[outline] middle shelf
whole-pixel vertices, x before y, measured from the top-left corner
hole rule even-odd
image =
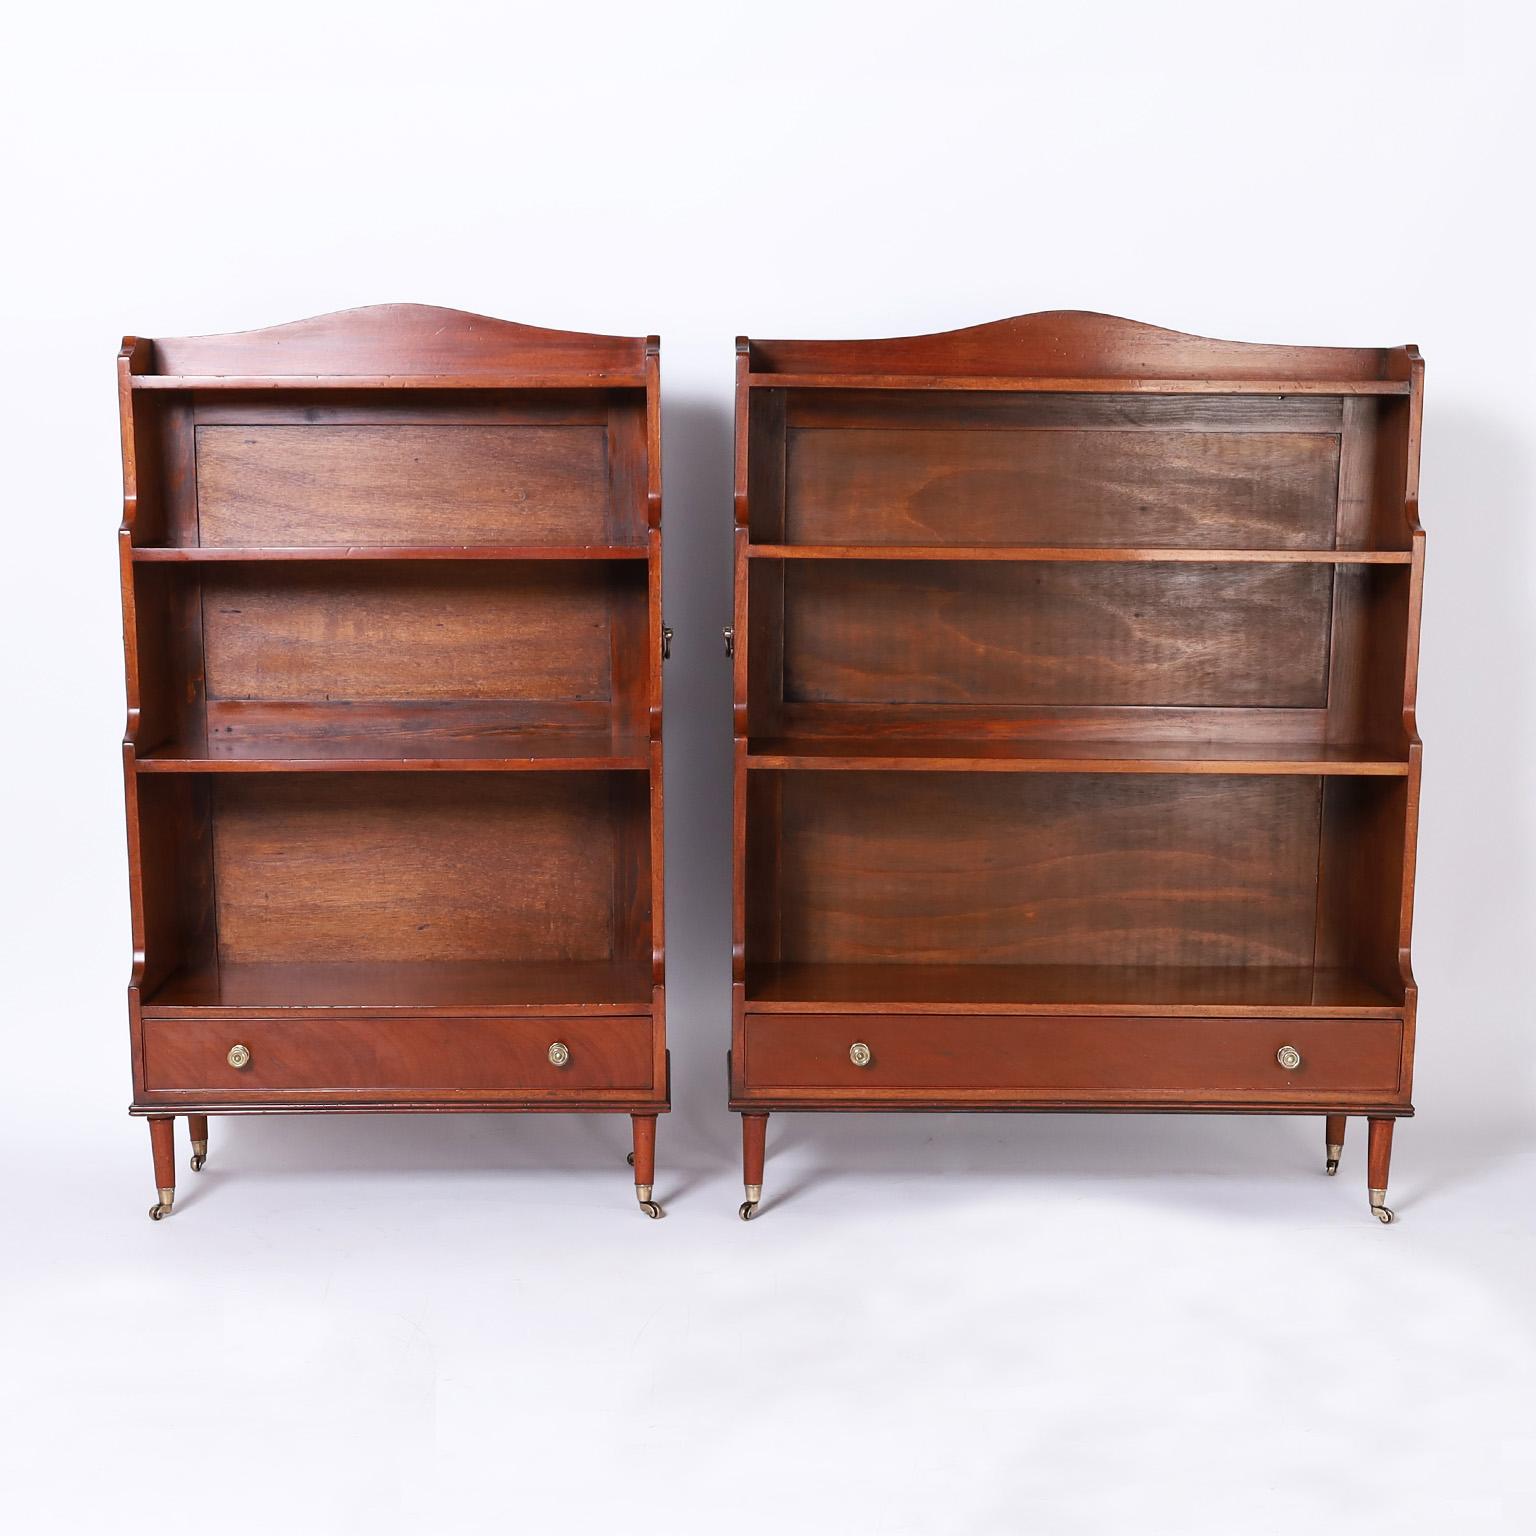
[[[227,706],[205,733],[165,741],[135,754],[138,773],[397,772],[644,771],[649,767],[649,738],[633,732],[545,728],[499,722],[488,712],[415,705],[394,711],[342,706],[315,713],[312,729],[302,729],[302,711],[249,710],[237,729]]]
[[[1138,773],[1403,776],[1409,772],[1406,747],[1365,743],[1106,740],[1090,737],[1017,738],[764,736],[748,738],[746,767],[767,770],[1134,774]]]

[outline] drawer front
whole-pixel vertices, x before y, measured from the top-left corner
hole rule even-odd
[[[1399,1087],[1402,1025],[1394,1019],[1196,1018],[748,1013],[745,1020],[745,1081],[748,1092],[871,1096],[939,1094],[1054,1099],[1158,1099],[1219,1100],[1242,1096],[1279,1099],[1348,1094],[1391,1095]],[[1299,1053],[1300,1063],[1290,1069],[1277,1058],[1286,1046]]]
[[[151,1092],[195,1092],[210,1097],[263,1097],[276,1094],[385,1099],[406,1096],[514,1095],[536,1098],[607,1090],[649,1094],[654,1082],[652,1018],[646,1015],[605,1017],[481,1018],[365,1017],[322,1020],[274,1017],[227,1020],[147,1020],[143,1023],[145,1084]],[[249,1055],[243,1066],[231,1065],[230,1054],[239,1045]],[[562,1066],[549,1059],[557,1042],[567,1053]]]

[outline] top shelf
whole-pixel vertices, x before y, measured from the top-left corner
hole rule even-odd
[[[649,552],[646,546],[620,545],[545,546],[528,545],[314,545],[285,547],[133,546],[132,559],[137,563],[304,562],[361,561],[577,561],[648,560]]]
[[[756,544],[747,545],[748,557],[773,560],[929,561],[1125,563],[1173,562],[1231,564],[1352,564],[1409,565],[1414,558],[1411,550],[1203,548],[1189,547],[941,545],[859,544]]]
[[[134,375],[131,380],[134,391],[387,390],[517,390],[644,389],[647,381],[642,371],[577,371],[569,372],[477,374],[369,375]]]
[[[971,375],[815,373],[753,373],[747,375],[748,386],[760,388],[931,391],[1000,391],[1025,393],[1312,396],[1406,396],[1412,391],[1408,380],[1207,379],[1172,379],[1129,377],[1051,378],[1025,376]]]

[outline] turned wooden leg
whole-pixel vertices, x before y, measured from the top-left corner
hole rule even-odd
[[[1326,1171],[1329,1176],[1336,1175],[1341,1157],[1346,1133],[1347,1117],[1342,1115],[1328,1115],[1326,1119],[1325,1137],[1326,1151]]]
[[[189,1166],[192,1172],[200,1172],[206,1163],[208,1144],[208,1120],[206,1116],[188,1115],[188,1126],[191,1139],[192,1153]]]
[[[1389,1177],[1391,1150],[1395,1121],[1389,1118],[1379,1119],[1373,1118],[1368,1120],[1368,1190],[1371,1209],[1382,1223],[1392,1223],[1395,1213],[1385,1204]]]
[[[159,1221],[171,1213],[175,1194],[174,1118],[170,1116],[153,1116],[149,1120],[155,1178],[159,1199],[149,1212],[151,1219]]]
[[[632,1115],[632,1123],[634,1144],[633,1159],[636,1194],[642,1211],[651,1219],[659,1219],[663,1214],[661,1207],[652,1198],[654,1175],[656,1128],[657,1119],[656,1115]]]
[[[746,1198],[738,1210],[741,1220],[751,1220],[757,1211],[762,1194],[768,1114],[742,1114],[744,1187]]]

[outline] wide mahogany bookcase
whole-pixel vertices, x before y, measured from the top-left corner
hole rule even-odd
[[[1324,1115],[1327,1172],[1336,1171],[1348,1115],[1368,1120],[1370,1206],[1384,1222],[1393,1124],[1410,1113],[1416,995],[1409,954],[1420,758],[1413,708],[1424,546],[1416,505],[1423,368],[1416,350],[1249,345],[1198,338],[1100,315],[1057,311],[934,336],[870,341],[740,341],[738,345],[734,636],[735,864],[731,1107],[743,1115],[747,1219],[761,1200],[766,1122],[772,1111],[1177,1111]]]
[[[659,349],[655,339],[559,333],[426,306],[377,306],[241,334],[125,342],[118,362],[126,502],[120,541],[129,712],[125,755],[134,957],[129,996],[135,1114],[149,1118],[160,1219],[174,1203],[173,1118],[188,1117],[196,1171],[206,1159],[209,1115],[354,1111],[583,1111],[632,1115],[636,1194],[651,1217],[656,1116],[669,1107],[663,977]]]

